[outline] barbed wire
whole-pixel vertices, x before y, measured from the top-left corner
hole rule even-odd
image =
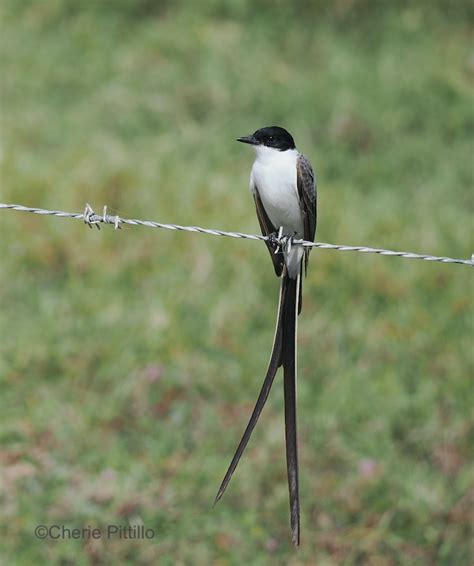
[[[373,253],[386,256],[399,257],[407,259],[414,259],[451,264],[460,264],[474,266],[474,254],[468,259],[461,259],[402,251],[396,251],[380,248],[374,248],[366,246],[354,246],[307,241],[298,239],[289,239],[281,234],[275,238],[259,235],[213,229],[208,229],[196,226],[185,226],[146,220],[123,218],[117,215],[107,215],[107,207],[104,206],[102,215],[96,214],[88,203],[83,213],[74,213],[56,210],[49,210],[16,204],[6,204],[0,203],[0,209],[8,209],[42,215],[49,215],[64,218],[70,218],[81,220],[91,228],[95,226],[100,230],[100,224],[111,224],[116,229],[120,229],[122,224],[147,227],[206,234],[251,240],[266,241],[271,239],[280,246],[299,245],[306,247],[350,252]]]

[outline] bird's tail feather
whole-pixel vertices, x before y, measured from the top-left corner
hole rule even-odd
[[[281,279],[279,305],[277,319],[272,351],[266,375],[255,406],[247,426],[233,458],[217,493],[214,503],[215,504],[219,501],[226,489],[252,434],[270,392],[276,372],[281,365],[283,341],[283,325],[282,323],[284,315],[287,290],[286,279],[283,275]]]
[[[299,546],[300,534],[300,521],[298,475],[296,412],[296,343],[297,317],[299,310],[300,286],[300,275],[295,279],[290,278],[285,271],[281,279],[279,307],[272,351],[266,375],[257,401],[247,426],[233,458],[217,493],[214,504],[220,500],[226,489],[246,447],[270,392],[278,368],[283,364],[284,370],[285,426],[287,465],[290,505],[290,514],[292,538],[294,544]]]
[[[282,331],[283,335],[282,356],[281,362],[284,369],[284,387],[285,421],[286,453],[290,508],[290,516],[292,539],[295,546],[299,546],[300,534],[300,518],[298,472],[297,437],[296,402],[296,380],[297,376],[296,365],[296,356],[297,348],[296,344],[298,307],[300,292],[300,274],[295,280],[284,276],[286,291],[285,295],[284,312],[282,319]]]

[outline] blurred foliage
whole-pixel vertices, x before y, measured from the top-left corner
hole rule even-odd
[[[282,393],[278,378],[255,435],[223,501],[212,510],[212,500],[254,404],[270,351],[278,289],[264,246],[249,242],[136,228],[87,230],[78,222],[2,211],[0,228],[1,254],[0,374],[1,554],[9,564],[188,564],[468,564],[472,514],[472,274],[468,268],[325,251],[313,251],[299,331],[299,421],[303,546],[296,552],[290,543],[283,438]],[[242,231],[258,230],[247,186],[252,154],[233,139],[275,122],[288,128],[315,165],[319,182],[319,240],[469,257],[474,249],[471,227],[474,53],[469,38],[471,11],[468,2],[418,2],[238,0],[98,2],[4,0],[1,5],[1,201],[80,211],[86,201],[122,215]],[[38,523],[76,527],[141,524],[156,530],[155,540],[36,540],[32,531]]]

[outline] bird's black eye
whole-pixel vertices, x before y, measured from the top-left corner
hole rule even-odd
[[[273,142],[274,140],[274,136],[270,136],[268,139],[268,141]]]

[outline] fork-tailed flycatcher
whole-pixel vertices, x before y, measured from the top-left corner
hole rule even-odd
[[[293,138],[284,128],[273,126],[260,129],[250,136],[239,137],[237,141],[252,145],[257,153],[250,175],[250,189],[254,198],[258,220],[263,235],[271,237],[265,242],[270,253],[276,274],[281,280],[279,307],[272,351],[266,376],[250,420],[217,494],[215,502],[221,498],[243,453],[269,394],[277,369],[283,365],[284,375],[285,430],[287,467],[289,490],[291,530],[293,543],[299,546],[300,536],[300,519],[298,475],[296,409],[296,349],[297,317],[301,310],[301,282],[303,266],[306,270],[310,249],[296,245],[279,246],[275,236],[279,233],[292,238],[314,241],[317,216],[315,175],[308,159],[296,150]]]

